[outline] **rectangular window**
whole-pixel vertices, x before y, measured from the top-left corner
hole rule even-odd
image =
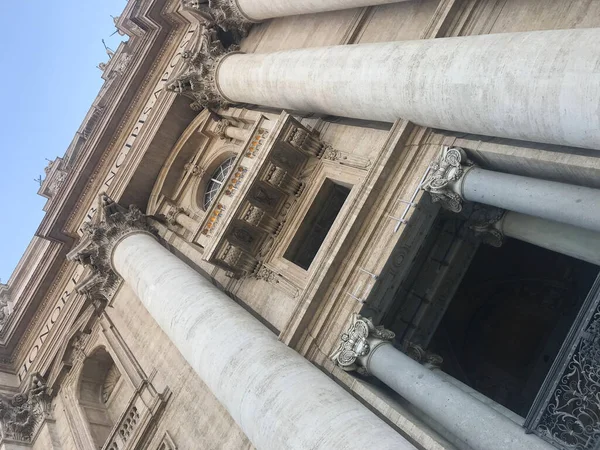
[[[350,192],[351,187],[337,183],[330,179],[326,179],[316,196],[300,226],[285,253],[284,258],[306,270],[309,268],[325,239]]]

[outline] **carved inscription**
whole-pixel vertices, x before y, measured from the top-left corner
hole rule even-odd
[[[158,100],[166,90],[166,84],[176,68],[180,63],[185,50],[196,32],[196,28],[192,28],[187,33],[180,44],[177,50],[153,91],[125,142],[102,185],[101,191],[107,192],[112,184],[114,179],[126,161],[131,149],[136,141],[149,117]],[[78,229],[79,236],[83,236],[83,225],[91,221],[97,212],[97,208],[95,201],[86,214],[83,222]]]

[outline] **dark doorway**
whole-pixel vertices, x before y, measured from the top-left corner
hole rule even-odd
[[[316,196],[293,239],[283,257],[306,270],[307,270],[313,261],[343,206],[350,192],[350,187],[339,184],[330,179],[326,179]]]
[[[443,370],[449,374],[520,415],[526,416],[569,330],[599,271],[599,267],[573,258],[516,240],[509,240],[500,249],[484,245],[480,246],[430,343],[430,349],[444,358]]]

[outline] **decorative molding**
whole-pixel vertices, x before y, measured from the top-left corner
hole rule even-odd
[[[366,368],[359,364],[358,360],[369,355],[374,345],[382,341],[392,341],[395,337],[395,333],[385,329],[383,326],[375,326],[371,319],[363,317],[356,313],[354,313],[351,320],[351,324],[347,331],[341,335],[341,343],[338,348],[330,357],[336,364],[346,371],[353,371],[355,370],[364,375],[368,374]]]
[[[149,224],[145,215],[138,208],[131,206],[128,210],[115,202],[105,194],[100,194],[98,204],[98,212],[93,221],[84,224],[83,229],[84,234],[80,242],[67,256],[69,260],[77,262],[83,266],[91,269],[91,275],[78,284],[77,291],[95,298],[102,297],[110,300],[120,285],[121,279],[112,268],[110,258],[114,247],[122,237],[133,231],[144,231],[149,233],[156,234],[156,230]]]
[[[340,163],[339,164],[363,170],[367,169],[371,166],[372,162],[370,159],[360,156],[338,150],[330,146],[326,146],[321,159],[332,161]]]
[[[232,33],[234,38],[238,42],[248,35],[253,23],[240,9],[236,0],[211,0],[207,3],[199,0],[182,0],[182,5],[184,9],[193,12],[197,18],[206,24],[215,24],[224,30]]]
[[[228,54],[238,50],[238,46],[232,46],[227,50],[218,38],[216,29],[205,25],[201,33],[197,50],[187,50],[182,53],[182,58],[185,62],[183,69],[176,78],[167,84],[167,90],[186,96],[194,101],[189,106],[195,111],[200,111],[204,108],[215,110],[228,107],[228,103],[221,95],[218,89],[216,81],[216,69],[221,59]]]
[[[454,184],[463,177],[466,172],[465,167],[473,166],[463,149],[456,147],[453,148],[445,147],[440,158],[431,163],[429,175],[421,187],[430,194],[433,202],[440,203],[442,207],[450,211],[457,213],[461,212],[463,208],[463,200],[461,196],[453,190]]]
[[[51,401],[46,392],[46,385],[44,380],[37,374],[33,374],[30,386],[24,393],[11,396],[0,394],[0,423],[3,439],[10,439],[28,443],[31,442],[35,432],[43,422],[51,413]]]

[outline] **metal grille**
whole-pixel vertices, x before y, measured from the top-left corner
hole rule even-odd
[[[526,431],[534,433],[560,449],[577,450],[600,450],[600,276],[599,276],[583,306],[549,374],[542,387],[525,422]]]

